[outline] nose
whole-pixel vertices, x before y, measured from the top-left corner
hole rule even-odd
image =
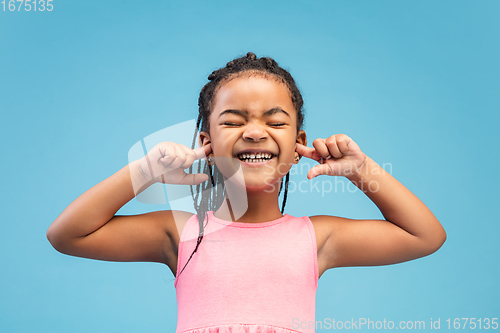
[[[249,123],[246,127],[244,133],[243,132],[243,137],[245,141],[253,141],[257,142],[266,139],[268,135],[264,128],[261,125],[253,123]]]

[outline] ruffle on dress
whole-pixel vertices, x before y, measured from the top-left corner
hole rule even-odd
[[[182,333],[301,333],[300,331],[271,325],[253,324],[226,324],[222,325],[210,326],[192,329],[183,331]]]

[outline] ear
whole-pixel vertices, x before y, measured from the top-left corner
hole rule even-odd
[[[303,145],[307,145],[307,141],[306,132],[304,130],[300,130],[297,135],[296,142],[297,143],[299,143]]]
[[[205,131],[201,131],[199,135],[198,142],[199,147],[202,147],[207,145],[212,143],[211,142],[210,135],[206,132]]]
[[[297,135],[296,142],[297,143],[301,144],[305,146],[307,146],[307,140],[306,133],[304,130],[300,130]],[[299,154],[299,159],[298,161],[294,161],[294,164],[298,164],[302,156],[300,155]]]

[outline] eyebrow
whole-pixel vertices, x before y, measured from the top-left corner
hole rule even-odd
[[[219,119],[222,115],[227,114],[235,114],[241,116],[245,118],[248,118],[248,111],[244,111],[236,109],[227,109],[222,112],[219,116]],[[281,108],[279,107],[275,107],[269,110],[268,110],[263,113],[263,116],[268,116],[281,112],[285,113],[287,116],[291,118],[291,116],[285,111]]]

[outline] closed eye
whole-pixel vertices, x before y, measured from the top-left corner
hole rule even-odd
[[[228,122],[224,122],[223,125],[232,126],[243,126],[243,124],[234,123]],[[281,127],[286,125],[286,123],[270,123],[269,126],[277,127]]]

